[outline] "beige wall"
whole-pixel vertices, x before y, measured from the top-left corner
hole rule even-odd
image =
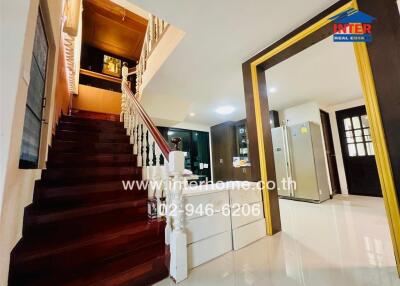
[[[0,133],[0,211],[0,285],[6,285],[8,277],[9,256],[12,249],[21,237],[24,207],[32,201],[32,193],[35,179],[40,178],[41,170],[22,170],[18,168],[27,93],[27,88],[29,83],[30,67],[39,1],[47,7],[44,13],[51,27],[48,31],[52,40],[48,71],[50,80],[57,70],[57,60],[61,24],[62,0],[18,0],[6,1],[2,0],[0,9],[1,49],[1,71],[0,122],[1,126]],[[48,126],[53,126],[54,99],[50,97],[54,94],[56,80],[54,76],[47,87],[48,105],[46,110]],[[49,144],[51,128],[44,128],[42,139],[45,147]],[[40,154],[45,158],[46,154]]]
[[[116,92],[102,89],[90,86],[83,85],[79,85],[79,94],[74,96],[73,97],[72,107],[75,109],[104,113],[113,114],[120,114],[121,108],[121,93]]]

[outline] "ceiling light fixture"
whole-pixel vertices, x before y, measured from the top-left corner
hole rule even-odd
[[[234,107],[227,105],[229,106],[222,106],[216,109],[215,111],[220,114],[225,115],[232,113],[235,109]]]
[[[275,87],[270,87],[268,90],[269,94],[270,92],[271,94],[276,92],[277,90],[277,88]]]
[[[193,113],[189,113],[189,116],[193,117],[194,115],[195,117],[195,113],[191,112]]]

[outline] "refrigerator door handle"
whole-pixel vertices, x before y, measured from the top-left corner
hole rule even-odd
[[[287,183],[287,187],[289,187],[289,192],[290,196],[294,196],[294,191],[292,185],[292,171],[291,160],[291,156],[288,139],[287,126],[283,126],[283,133],[284,151],[286,163],[285,165],[286,169],[287,179],[288,179]]]

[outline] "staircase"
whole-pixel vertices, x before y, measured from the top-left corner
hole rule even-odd
[[[60,121],[49,154],[47,169],[43,171],[41,180],[36,182],[33,203],[25,209],[23,236],[11,254],[9,285],[50,286],[73,285],[150,285],[168,276],[168,254],[165,249],[164,235],[165,223],[162,219],[149,222],[147,218],[147,190],[123,190],[121,180],[140,180],[142,176],[141,167],[137,167],[137,155],[132,155],[132,146],[122,123],[114,121],[75,116],[63,116]]]

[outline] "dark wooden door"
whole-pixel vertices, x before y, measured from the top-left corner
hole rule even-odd
[[[235,153],[236,147],[235,129],[233,122],[227,122],[217,125],[211,127],[212,156],[213,164],[213,181],[223,181],[232,180],[233,176],[233,170],[232,159]]]
[[[341,143],[344,164],[348,188],[349,194],[357,195],[378,196],[382,196],[375,158],[375,154],[372,142],[368,118],[366,114],[365,106],[361,106],[353,108],[339,111],[336,112],[337,121]]]
[[[329,113],[321,110],[320,113],[324,139],[325,145],[326,154],[328,166],[331,185],[333,194],[337,194],[341,193],[339,177],[338,173],[336,157],[334,145],[333,141],[332,132],[330,121]]]

